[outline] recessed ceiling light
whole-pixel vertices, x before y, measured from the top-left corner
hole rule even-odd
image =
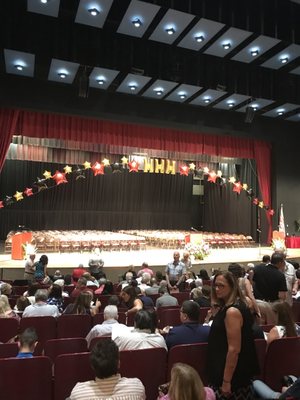
[[[93,8],[88,9],[88,11],[92,16],[96,16],[99,15],[100,11],[96,8],[95,7]]]
[[[105,79],[103,78],[100,78],[96,79],[96,80],[99,85],[103,85],[105,83]]]
[[[282,109],[278,110],[277,109],[277,114],[278,116],[282,116],[284,114],[284,110]]]
[[[231,101],[230,100],[227,104],[229,105],[227,106],[231,108],[235,106],[235,102]]]
[[[210,104],[211,100],[209,97],[205,97],[207,98],[204,98],[204,103],[208,104],[209,102]]]
[[[284,64],[288,62],[289,60],[289,58],[287,57],[281,57],[280,60],[281,63]]]
[[[205,39],[203,35],[196,35],[195,38],[196,42],[198,42],[199,43],[204,41]]]
[[[137,85],[135,84],[130,84],[128,85],[131,91],[135,91],[137,89]]]
[[[41,3],[46,4],[51,0],[40,0]]]
[[[229,42],[225,42],[227,43],[223,43],[222,45],[225,50],[232,48],[231,47],[231,43]]]
[[[257,105],[253,105],[251,106],[254,111],[257,111],[258,107]]]
[[[157,88],[153,89],[157,96],[161,96],[163,94],[164,90],[165,89],[158,87],[160,88]]]
[[[65,79],[66,78],[68,74],[65,72],[59,72],[58,75],[61,79]]]
[[[136,18],[132,20],[132,24],[137,28],[139,28],[142,24],[141,20],[138,18]]]
[[[254,57],[258,55],[259,54],[259,50],[257,49],[252,49],[251,51],[251,55]]]
[[[186,99],[187,96],[186,93],[182,92],[179,92],[178,95],[180,98],[181,99]]]
[[[22,71],[24,68],[24,66],[19,64],[17,64],[13,66],[19,71]]]
[[[164,30],[166,31],[168,35],[173,35],[175,33],[175,29],[172,27],[168,28]]]

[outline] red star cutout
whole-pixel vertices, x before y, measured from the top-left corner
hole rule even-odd
[[[3,208],[4,208],[4,204],[3,201],[0,201],[0,209]]]
[[[212,171],[208,174],[208,178],[207,181],[209,182],[216,183],[216,180],[218,176],[215,172],[216,171]]]
[[[272,209],[271,208],[268,212],[269,215],[272,216],[275,214],[274,210]]]
[[[94,176],[101,175],[105,174],[104,173],[104,165],[100,164],[98,161],[94,163],[92,167],[91,167],[94,173]]]
[[[189,171],[189,167],[185,165],[181,166],[180,167],[180,175],[183,175],[188,176]]]
[[[55,181],[57,185],[64,184],[62,183],[67,183],[66,176],[66,174],[61,172],[57,170],[53,176],[52,177]]]
[[[128,163],[129,168],[129,172],[138,172],[139,163],[136,161],[134,160]]]
[[[239,195],[242,189],[242,186],[240,182],[241,181],[234,183],[233,186],[233,192],[237,192]]]
[[[259,201],[258,198],[254,198],[253,200],[253,204],[256,205],[258,205]]]
[[[27,196],[28,196],[28,197],[33,195],[33,189],[31,188],[26,188],[23,193]]]

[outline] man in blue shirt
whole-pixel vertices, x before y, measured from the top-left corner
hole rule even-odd
[[[18,352],[17,358],[32,358],[34,350],[38,342],[38,338],[36,332],[34,328],[28,328],[24,330],[24,332],[20,335],[19,340],[19,354]]]
[[[167,283],[170,290],[180,288],[184,282],[186,269],[185,264],[180,261],[180,254],[177,250],[173,254],[173,262],[168,263],[165,270]]]

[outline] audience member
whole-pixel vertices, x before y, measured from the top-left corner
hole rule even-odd
[[[90,360],[92,368],[95,371],[96,379],[91,381],[77,383],[73,389],[70,396],[70,400],[110,399],[119,400],[128,399],[141,400],[145,400],[145,390],[143,385],[139,379],[135,378],[123,378],[118,374],[119,364],[119,349],[113,341],[110,340],[98,341],[91,351]]]
[[[34,264],[35,270],[34,274],[34,278],[35,280],[40,282],[44,281],[47,276],[48,278],[47,268],[48,262],[48,258],[46,255],[42,255],[40,258],[40,260]]]
[[[78,297],[82,292],[90,292],[93,296],[93,290],[88,288],[87,285],[87,280],[82,275],[82,277],[78,279],[77,284],[73,291],[71,293],[71,297],[74,298]]]
[[[138,286],[141,290],[142,293],[145,293],[145,290],[150,287],[150,285],[151,275],[149,273],[145,272],[141,277],[142,278],[137,278],[140,280],[140,284],[139,282]]]
[[[81,278],[84,273],[88,271],[85,269],[83,264],[79,264],[77,268],[73,269],[72,276],[73,281],[76,282],[77,282],[79,278]]]
[[[12,285],[6,282],[4,282],[1,286],[1,294],[6,296],[9,297],[12,293]]]
[[[188,251],[184,251],[183,253],[183,257],[182,257],[181,261],[185,266],[186,271],[187,271],[192,268],[192,264],[190,256],[190,253]]]
[[[97,299],[96,301],[95,307],[92,303],[93,298],[93,294],[89,291],[83,291],[75,298],[75,302],[68,305],[64,311],[63,314],[82,314],[95,315],[99,310],[101,306],[101,302]]]
[[[155,313],[147,310],[141,310],[136,313],[134,321],[134,329],[131,331],[127,331],[122,332],[119,336],[115,337],[114,339],[120,351],[123,350],[133,350],[151,348],[162,347],[167,349],[165,341],[163,337],[159,333],[155,333],[157,322]]]
[[[2,294],[1,296],[0,294],[0,318],[15,318],[18,320],[21,318],[12,310],[8,300],[8,298],[6,295]]]
[[[259,380],[255,380],[253,383],[254,392],[258,397],[258,399],[278,399],[282,400],[287,399],[300,399],[300,378],[296,378],[296,377],[292,375],[284,376],[284,386],[282,386],[281,392],[277,392],[273,390],[263,382]]]
[[[49,288],[48,293],[49,291],[47,302],[47,304],[56,305],[60,313],[64,312],[63,311],[63,301],[62,290],[61,286],[54,283]]]
[[[111,295],[108,300],[108,305],[114,305],[118,307],[120,303],[119,297],[116,295]]]
[[[186,269],[184,264],[180,261],[180,254],[178,251],[174,251],[173,256],[173,261],[169,262],[167,265],[165,270],[167,283],[170,290],[173,289],[184,289],[183,284],[184,282]]]
[[[137,277],[141,277],[144,273],[146,273],[150,274],[151,279],[154,275],[154,271],[150,268],[149,267],[148,263],[147,262],[143,262],[141,269],[138,271],[137,276]]]
[[[207,285],[203,285],[202,287],[198,287],[193,289],[191,292],[191,298],[201,307],[210,307],[211,305],[210,297],[211,295],[211,287]]]
[[[99,279],[102,277],[106,277],[103,271],[104,262],[101,258],[100,256],[100,252],[99,248],[97,248],[94,250],[94,254],[93,256],[89,261],[88,266],[89,264],[89,271],[92,276],[96,279],[98,280]]]
[[[56,270],[52,278],[53,283],[54,282],[59,279],[64,279],[64,277],[61,272],[60,270]]]
[[[35,304],[29,306],[25,308],[25,309],[22,316],[24,318],[28,317],[49,316],[57,317],[61,314],[60,313],[57,306],[53,305],[47,304],[48,295],[48,291],[45,289],[38,289],[35,294]]]
[[[86,285],[89,286],[97,286],[97,288],[99,287],[99,283],[94,276],[92,276],[90,272],[86,272],[81,276],[87,280],[87,281]]]
[[[138,287],[136,288],[135,289],[139,299],[142,301],[144,310],[145,309],[148,308],[154,308],[154,303],[151,297],[147,296],[148,295],[143,294],[140,288],[141,287]]]
[[[167,286],[163,286],[161,287],[160,287],[158,292],[160,295],[160,297],[156,299],[156,308],[163,307],[177,306],[178,305],[178,301],[175,297],[170,295],[169,290]]]
[[[180,319],[182,324],[174,327],[168,330],[168,334],[165,338],[168,349],[176,345],[185,344],[189,344],[207,342],[210,328],[209,326],[204,326],[199,323],[200,311],[199,305],[195,302],[190,300],[183,301],[180,311]]]
[[[128,272],[132,273],[132,279],[137,279],[137,274],[134,269],[135,269],[134,265],[130,265],[127,271],[123,274],[122,279],[124,282],[126,279],[126,273]]]
[[[28,298],[24,296],[21,296],[17,299],[16,304],[16,305],[14,309],[19,315],[21,315],[25,309],[25,308],[31,304]]]
[[[55,284],[61,287],[62,292],[62,296],[63,298],[65,297],[69,297],[69,293],[68,292],[64,290],[65,283],[64,279],[57,279],[56,281],[55,279]]]
[[[112,329],[114,324],[119,324],[118,319],[118,310],[116,306],[114,305],[109,305],[105,307],[104,312],[104,320],[102,324],[98,324],[93,327],[89,333],[86,338],[88,345],[89,346],[90,346],[92,339],[99,336],[104,336],[111,335]]]
[[[121,291],[120,295],[122,302],[121,306],[123,306],[128,309],[127,313],[134,313],[142,309],[143,305],[142,301],[138,298],[135,288],[131,286],[127,286]]]
[[[202,281],[210,281],[210,278],[208,274],[207,270],[203,269],[200,269],[198,276],[201,280],[202,278]]]
[[[124,289],[126,287],[131,285],[133,280],[134,280],[133,273],[131,271],[127,271],[125,275],[125,279],[122,281],[120,283],[121,288]]]
[[[35,302],[35,296],[36,292],[40,287],[39,283],[35,282],[30,282],[28,288],[29,289],[22,294],[26,297],[27,297],[31,304],[34,304]]]
[[[286,253],[282,252],[284,259],[284,265],[283,265],[281,270],[284,274],[286,279],[287,289],[286,300],[285,300],[291,307],[293,303],[293,296],[297,294],[298,288],[298,280],[296,275],[296,271],[293,265],[286,260]]]
[[[159,286],[157,283],[157,282],[156,278],[151,278],[150,282],[149,283],[150,287],[149,285],[145,290],[145,294],[148,296],[154,294],[158,294]]]
[[[27,259],[25,264],[24,275],[24,279],[30,281],[31,281],[34,279],[34,275],[35,269],[34,262],[36,255],[34,254],[30,254]]]
[[[33,356],[34,350],[38,342],[38,338],[36,332],[34,328],[26,328],[19,336],[19,342],[18,340],[19,351],[17,357],[18,358],[32,358]]]

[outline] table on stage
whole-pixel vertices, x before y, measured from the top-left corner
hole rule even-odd
[[[285,242],[287,248],[300,248],[300,237],[292,236],[288,236],[290,237],[286,237]]]

